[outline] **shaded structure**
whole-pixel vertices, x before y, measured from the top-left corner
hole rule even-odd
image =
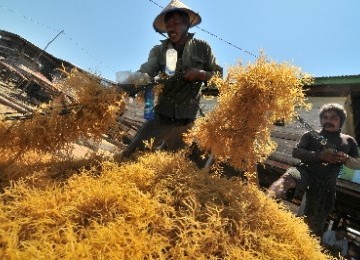
[[[57,58],[53,56],[16,34],[2,30],[0,30],[0,78],[2,83],[13,90],[12,93],[8,93],[8,97],[17,96],[25,102],[27,102],[31,105],[37,105],[40,103],[49,101],[62,91],[58,87],[65,75],[61,72],[61,68],[69,71],[74,68],[80,69],[68,62]],[[23,104],[17,104],[21,106]]]
[[[321,106],[327,103],[338,103],[343,105],[347,111],[348,117],[341,131],[356,138],[357,142],[360,143],[360,75],[351,75],[349,76],[323,77],[315,78],[314,84],[306,87],[306,93],[309,102],[313,105],[311,111],[300,111],[300,115],[315,129],[321,129],[318,113]],[[293,148],[300,138],[307,130],[300,122],[296,122],[285,125],[278,121],[272,134],[272,138],[278,145],[276,151],[270,155],[264,164],[259,166],[260,180],[262,186],[267,187],[284,173],[288,168],[297,164],[299,160],[291,156]],[[329,219],[329,224],[335,227],[341,224],[345,224],[349,227],[356,230],[360,230],[360,171],[355,171],[344,167],[338,178],[336,187],[337,195],[335,208]],[[300,204],[301,197],[294,197],[290,192],[289,199],[292,203]],[[354,232],[357,241],[360,242],[360,233]]]

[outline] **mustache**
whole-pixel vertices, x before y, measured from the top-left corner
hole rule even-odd
[[[331,123],[325,123],[324,122],[323,127],[334,127],[336,126]]]

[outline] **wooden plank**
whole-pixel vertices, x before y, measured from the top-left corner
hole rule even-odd
[[[281,152],[276,151],[270,155],[269,158],[269,159],[283,163],[288,165],[291,166],[295,165],[299,163],[299,160],[286,153],[283,153]]]
[[[286,154],[288,154],[291,158],[293,149],[294,148],[297,142],[291,140],[287,140],[279,139],[277,140],[275,140],[278,146],[277,145],[276,151],[279,152]]]
[[[273,137],[277,140],[281,140],[281,139],[297,141],[300,140],[301,136],[301,134],[296,133],[286,132],[272,131],[271,136],[272,137]]]
[[[288,169],[290,167],[292,167],[288,164],[285,164],[275,160],[273,160],[269,158],[264,162],[265,167],[266,166],[269,166],[274,167],[280,169],[284,171]]]

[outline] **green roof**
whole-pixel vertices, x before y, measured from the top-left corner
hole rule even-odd
[[[314,80],[314,84],[312,85],[323,85],[342,84],[360,84],[360,75],[348,75],[346,76],[340,76],[322,77],[315,77]]]

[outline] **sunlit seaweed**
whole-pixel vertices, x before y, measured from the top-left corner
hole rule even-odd
[[[82,170],[81,174],[73,175],[63,186],[53,185],[39,188],[24,181],[16,182],[1,195],[0,222],[0,258],[17,259],[61,259],[183,259],[187,258],[196,259],[331,259],[323,253],[317,240],[309,235],[309,230],[302,220],[281,208],[276,202],[268,198],[253,185],[246,185],[238,179],[224,179],[200,170],[189,161],[185,160],[183,154],[169,154],[162,151],[141,156],[138,161],[119,165],[104,162],[101,167]]]
[[[238,169],[247,170],[253,169],[255,164],[263,162],[276,148],[276,143],[270,139],[270,133],[274,126],[275,121],[282,120],[286,123],[292,121],[297,114],[296,109],[302,107],[308,107],[304,93],[303,86],[309,84],[313,80],[310,76],[301,72],[300,68],[286,63],[278,63],[268,60],[263,55],[253,64],[234,66],[229,69],[226,79],[215,77],[213,80],[220,90],[217,106],[204,117],[196,120],[195,125],[187,137],[191,143],[194,139],[204,151],[211,152],[218,160],[227,162]]]
[[[62,87],[65,94],[60,95],[48,104],[43,104],[31,114],[24,116],[25,119],[12,121],[8,120],[4,120],[0,121],[0,151],[7,160],[13,161],[24,156],[27,152],[54,153],[61,151],[64,152],[71,149],[71,144],[79,139],[99,141],[109,128],[115,125],[118,118],[119,113],[124,110],[125,104],[123,100],[123,94],[113,87],[106,87],[102,86],[97,78],[77,71],[69,73],[68,78]]]

